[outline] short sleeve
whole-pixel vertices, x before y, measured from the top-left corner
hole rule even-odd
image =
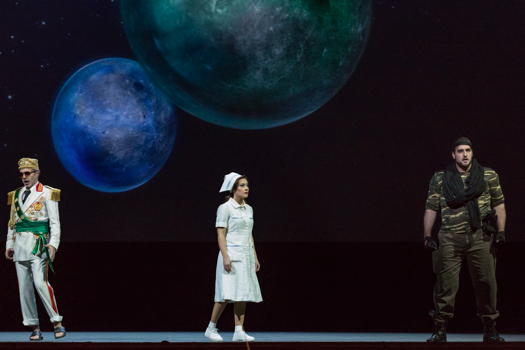
[[[218,228],[228,228],[229,211],[227,206],[226,203],[219,206],[217,212],[216,222],[215,227]]]
[[[435,211],[439,211],[440,209],[441,189],[442,179],[439,175],[439,173],[435,173],[432,178],[430,182],[429,187],[425,208]]]
[[[495,207],[503,203],[504,203],[504,197],[500,183],[498,174],[494,171],[491,171],[487,180],[488,184],[489,191],[491,199],[491,207]]]

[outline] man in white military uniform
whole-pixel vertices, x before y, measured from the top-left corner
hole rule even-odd
[[[53,289],[48,281],[48,269],[53,270],[53,261],[60,242],[60,227],[58,205],[60,198],[60,190],[42,185],[38,180],[40,172],[37,159],[27,158],[21,158],[18,163],[21,178],[24,186],[14,191],[8,193],[8,203],[11,207],[5,254],[6,258],[15,262],[18,281],[23,319],[23,324],[33,329],[30,340],[43,340],[40,329],[35,296],[35,287],[54,327],[54,338],[62,338],[67,334],[62,324],[62,317],[59,313]]]

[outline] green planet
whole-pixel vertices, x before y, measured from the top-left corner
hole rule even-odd
[[[227,127],[241,129],[264,129],[291,123],[315,111],[333,97],[348,80],[356,67],[367,41],[372,15],[371,0],[121,0],[121,10],[125,31],[135,55],[153,81],[168,97],[172,102],[189,113],[208,122]]]

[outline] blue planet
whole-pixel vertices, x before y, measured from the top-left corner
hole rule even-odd
[[[61,88],[56,98],[52,112],[51,129],[54,146],[59,158],[66,169],[74,178],[87,187],[104,192],[123,192],[139,187],[148,181],[164,166],[172,151],[176,136],[177,114],[166,97],[152,83],[140,65],[135,61],[123,58],[104,58],[86,65],[71,75]]]

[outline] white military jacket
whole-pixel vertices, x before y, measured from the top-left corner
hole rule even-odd
[[[6,245],[6,249],[14,249],[14,261],[25,261],[33,259],[34,256],[32,252],[36,242],[37,236],[30,232],[16,232],[15,225],[20,219],[15,208],[15,200],[19,203],[21,210],[28,219],[32,221],[49,221],[49,229],[50,237],[46,237],[49,244],[58,249],[60,242],[60,233],[61,235],[58,206],[58,202],[60,199],[60,190],[47,186],[42,185],[39,181],[35,185],[30,188],[31,192],[24,203],[22,203],[22,197],[26,187],[19,189],[18,198],[15,198],[16,191],[8,192],[8,205],[11,205],[10,219],[9,221]]]

